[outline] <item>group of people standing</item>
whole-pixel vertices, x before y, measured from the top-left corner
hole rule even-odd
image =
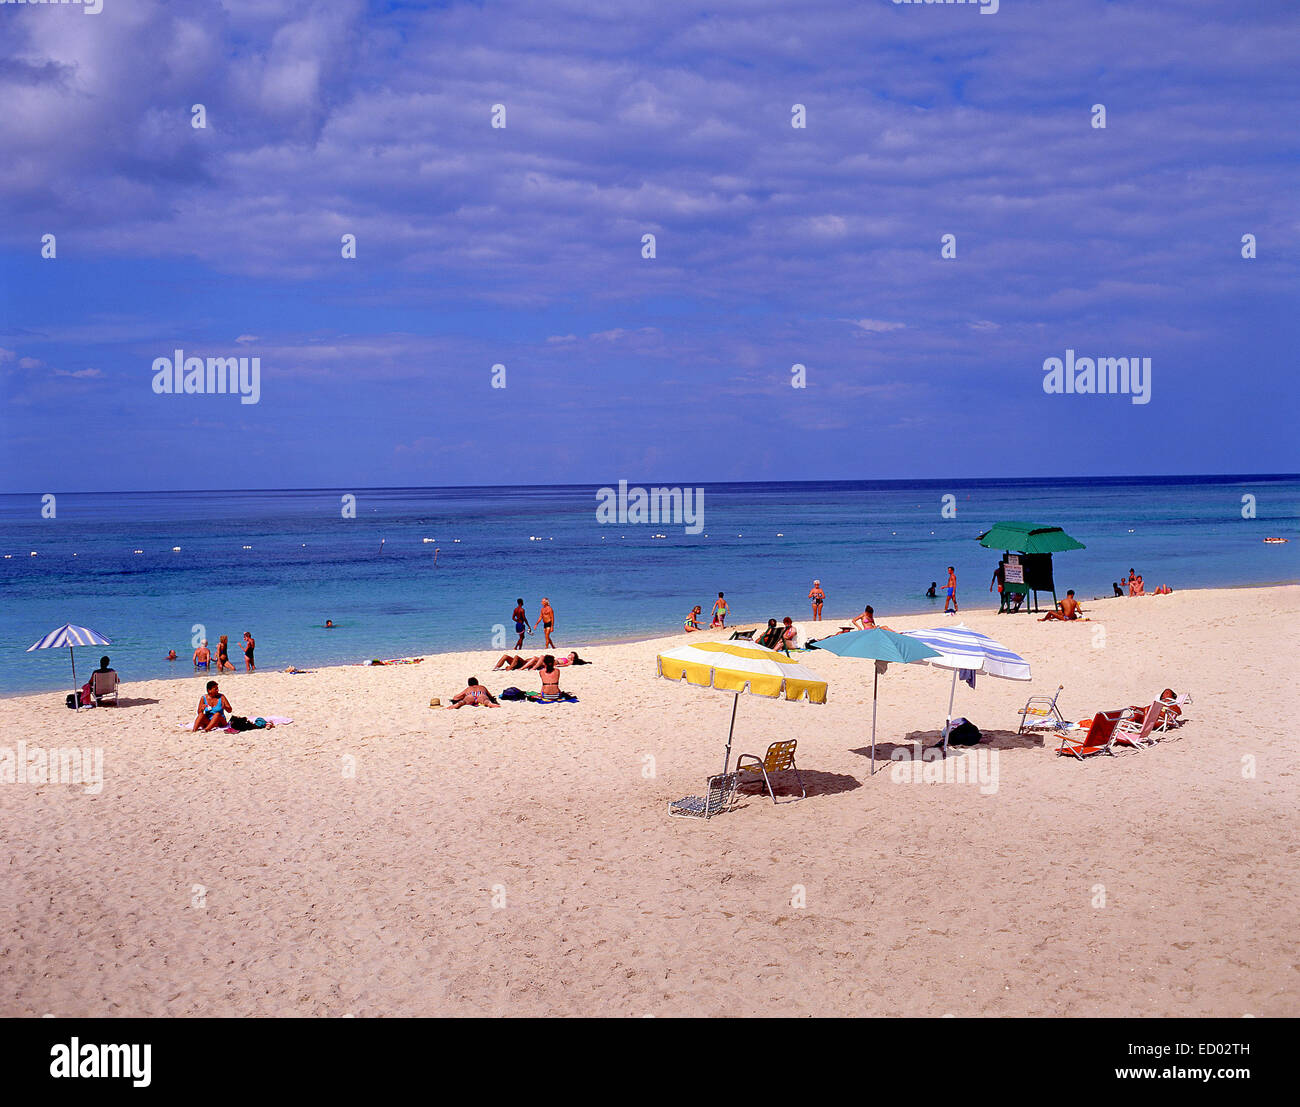
[[[207,639],[203,639],[195,651],[192,659],[195,671],[209,671],[215,664],[217,672],[236,671],[235,665],[230,661],[228,636],[222,635],[219,639],[215,659],[212,655]],[[245,660],[245,671],[250,673],[256,670],[254,655],[256,642],[249,631],[243,633],[243,649]],[[168,655],[168,661],[178,660],[175,651],[171,650]]]

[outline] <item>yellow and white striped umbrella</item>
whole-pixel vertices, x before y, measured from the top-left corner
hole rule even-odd
[[[658,674],[665,678],[737,693],[746,691],[772,698],[784,697],[788,700],[798,700],[806,696],[812,703],[825,703],[829,686],[803,664],[778,651],[747,641],[708,641],[686,645],[658,655]]]
[[[779,652],[748,641],[705,641],[676,648],[657,655],[658,675],[664,678],[735,693],[724,761],[724,775],[728,768],[739,695],[746,692],[794,701],[806,697],[812,703],[826,703],[828,685],[801,663]]]

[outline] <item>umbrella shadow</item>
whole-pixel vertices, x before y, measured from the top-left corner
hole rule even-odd
[[[1007,730],[983,730],[981,740],[976,746],[958,746],[950,743],[949,752],[980,747],[998,749],[1037,748],[1044,748],[1044,736],[1042,732],[1031,732],[1020,734]],[[912,741],[920,740],[926,750],[942,745],[942,729],[935,730],[910,732],[907,737]]]
[[[120,708],[153,705],[160,703],[158,699],[140,697],[136,698],[119,697],[115,705],[105,705],[111,707],[116,707]]]
[[[851,775],[799,768],[799,773],[808,797],[846,793],[862,787],[862,783]],[[778,800],[799,796],[799,782],[793,770],[783,770],[770,775]],[[738,796],[751,799],[756,795],[767,796],[762,775],[754,772],[752,780],[743,780],[739,786]],[[750,791],[756,784],[758,791]]]

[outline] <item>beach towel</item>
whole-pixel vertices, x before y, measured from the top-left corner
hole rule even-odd
[[[567,703],[574,703],[579,702],[576,696],[573,696],[567,693],[561,693],[557,696],[547,696],[540,693],[529,693],[526,698],[533,703],[542,704]]]

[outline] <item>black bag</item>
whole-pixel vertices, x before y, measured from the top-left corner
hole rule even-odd
[[[979,743],[982,738],[981,731],[966,719],[961,719],[958,724],[949,731],[948,740],[948,745],[971,746]]]
[[[229,720],[229,726],[232,730],[239,731],[245,731],[257,728],[255,724],[246,717],[232,715]]]
[[[499,698],[502,700],[512,701],[526,699],[526,694],[521,690],[515,687],[508,687],[501,692]]]
[[[78,705],[77,700],[77,695],[73,693],[66,694],[65,700],[66,706],[70,709],[77,709]]]

